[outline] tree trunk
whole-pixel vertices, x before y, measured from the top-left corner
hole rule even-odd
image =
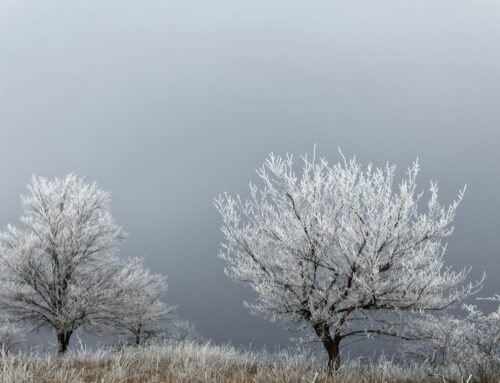
[[[71,335],[72,335],[72,331],[62,331],[57,333],[58,344],[59,348],[58,349],[59,354],[64,354],[68,349],[69,344]]]
[[[330,333],[329,326],[327,323],[322,323],[314,326],[316,333],[320,338],[324,347],[328,354],[328,367],[330,371],[336,371],[340,366],[341,359],[340,358],[340,345],[341,337],[339,333],[337,333],[332,337]]]
[[[339,347],[340,339],[333,338],[329,337],[331,338],[322,341],[325,348],[328,354],[328,366],[329,370],[337,371],[340,366],[341,359],[340,358],[340,352]]]
[[[140,323],[139,325],[136,332],[135,330],[135,345],[138,346],[140,345],[141,341],[141,334],[142,326]]]

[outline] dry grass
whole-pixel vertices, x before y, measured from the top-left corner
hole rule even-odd
[[[130,348],[117,352],[100,350],[91,352],[83,350],[60,357],[47,355],[43,356],[29,355],[4,355],[0,360],[0,383],[22,383],[26,382],[41,383],[68,383],[115,382],[119,383],[200,382],[215,382],[219,383],[232,382],[252,383],[295,382],[300,383],[309,382],[320,383],[327,382],[348,383],[403,382],[442,381],[431,379],[417,368],[403,368],[386,360],[382,360],[365,367],[356,361],[348,361],[338,372],[329,375],[323,367],[324,362],[308,352],[283,352],[275,354],[241,351],[229,346],[217,346],[210,344],[200,345],[193,343],[183,343],[142,348]]]

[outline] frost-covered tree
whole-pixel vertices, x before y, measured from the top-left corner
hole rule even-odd
[[[164,332],[165,322],[174,321],[174,315],[175,307],[165,304],[161,300],[167,290],[167,286],[166,277],[160,274],[151,273],[144,265],[142,260],[138,259],[132,261],[134,265],[134,272],[130,273],[129,277],[130,281],[125,281],[126,284],[138,284],[137,288],[125,297],[125,301],[120,310],[116,312],[115,323],[115,333],[125,335],[129,337],[129,343],[139,345],[153,338],[162,336]]]
[[[194,341],[199,341],[203,339],[203,337],[200,333],[196,327],[194,323],[186,320],[182,320],[178,318],[174,318],[174,320],[170,321],[167,325],[162,335],[164,340],[177,342]]]
[[[406,353],[424,363],[429,374],[440,376],[447,380],[457,379],[472,381],[485,381],[500,374],[500,295],[485,299],[499,304],[497,309],[486,315],[475,305],[463,305],[464,315],[459,317],[448,315],[438,316],[429,314],[424,316],[416,316],[413,321],[408,324],[410,329],[406,331],[420,341],[406,344]]]
[[[24,213],[21,219],[25,226],[21,229],[10,225],[0,235],[0,306],[12,321],[25,323],[30,331],[47,326],[56,333],[60,353],[66,352],[72,333],[79,328],[92,333],[98,333],[109,326],[110,317],[122,306],[124,297],[137,286],[123,282],[132,280],[129,275],[135,272],[133,265],[121,262],[115,254],[118,245],[124,237],[124,230],[116,224],[110,213],[110,198],[108,193],[98,188],[95,183],[88,183],[83,179],[71,174],[64,178],[51,180],[40,177],[33,177],[28,188],[29,194],[22,198]]]
[[[417,161],[412,165],[398,187],[394,187],[395,165],[383,168],[363,167],[354,159],[330,166],[325,159],[302,157],[303,164],[301,173],[296,174],[292,155],[284,158],[272,154],[257,172],[262,186],[250,184],[250,198],[245,200],[225,194],[216,199],[215,204],[223,219],[222,231],[224,236],[220,257],[226,262],[226,273],[235,280],[249,284],[258,294],[257,301],[248,305],[252,312],[273,320],[281,319],[293,326],[310,330],[322,343],[328,354],[330,367],[337,369],[340,363],[339,347],[344,339],[363,336],[405,336],[396,326],[398,314],[413,310],[442,310],[462,300],[480,288],[480,283],[464,284],[468,270],[455,272],[442,265],[446,247],[442,240],[452,233],[452,222],[463,193],[449,206],[445,207],[438,202],[438,186],[431,182],[427,209],[421,211],[423,193],[417,191],[416,179],[419,169]]]
[[[23,343],[25,339],[23,334],[20,328],[8,320],[5,320],[0,323],[0,353],[8,353],[18,346]]]

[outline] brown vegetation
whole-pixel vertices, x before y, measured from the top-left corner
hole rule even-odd
[[[324,367],[324,362],[309,352],[282,352],[275,354],[239,351],[230,346],[198,345],[193,342],[173,345],[153,346],[142,348],[128,348],[121,351],[99,351],[89,352],[84,350],[61,357],[56,355],[46,356],[24,355],[3,355],[0,361],[1,370],[0,383],[91,383],[114,382],[118,383],[203,382],[212,382],[271,383],[275,382],[354,383],[396,382],[409,383],[426,381],[437,382],[442,380],[426,376],[422,369],[415,367],[403,368],[383,359],[364,367],[359,361],[348,361],[336,372],[329,374]]]

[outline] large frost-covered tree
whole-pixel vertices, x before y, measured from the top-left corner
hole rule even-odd
[[[452,233],[452,222],[463,193],[448,207],[439,204],[437,184],[431,182],[429,199],[425,210],[421,211],[423,193],[417,192],[416,178],[419,171],[418,162],[411,166],[397,188],[394,184],[395,166],[364,168],[354,159],[330,166],[325,159],[302,157],[303,165],[300,173],[296,174],[292,155],[284,158],[272,154],[257,172],[262,186],[250,184],[250,198],[245,200],[224,193],[214,202],[222,216],[224,240],[220,256],[226,263],[226,273],[235,280],[249,284],[258,294],[257,301],[248,305],[252,312],[274,320],[280,319],[294,326],[308,330],[322,343],[328,354],[330,368],[338,368],[340,361],[339,347],[346,338],[365,336],[405,336],[396,325],[398,313],[423,310],[442,310],[464,299],[480,288],[480,283],[465,284],[467,270],[455,272],[442,265],[446,247],[442,240]]]
[[[60,352],[66,352],[72,334],[77,329],[81,328],[92,333],[99,333],[111,326],[114,313],[122,307],[125,298],[140,285],[131,277],[136,271],[133,263],[125,264],[115,254],[117,247],[124,237],[124,230],[116,224],[110,213],[110,198],[108,193],[98,188],[95,183],[88,183],[83,179],[71,174],[64,178],[51,180],[40,177],[33,177],[28,188],[29,194],[22,198],[24,213],[21,219],[24,224],[22,230],[9,224],[0,236],[0,306],[12,321],[26,323],[31,331],[43,327],[50,327],[56,334]]]

